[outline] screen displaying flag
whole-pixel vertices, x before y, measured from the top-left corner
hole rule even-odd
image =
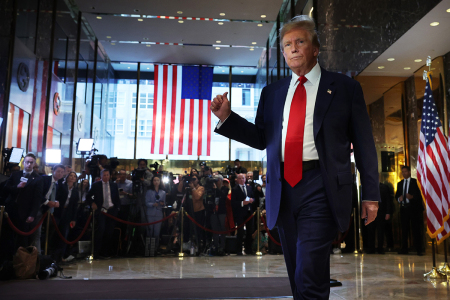
[[[439,118],[431,87],[431,75],[427,75],[426,88],[425,87],[420,135],[420,141],[418,157],[417,176],[420,183],[426,205],[427,221],[427,230],[430,237],[438,239],[438,244],[444,236],[442,234],[445,229],[444,225],[449,217],[449,210],[450,190],[449,181],[450,177],[449,170],[449,151],[447,139],[444,135],[442,125]]]
[[[154,65],[154,95],[152,140],[150,154],[157,154],[210,156],[211,132],[211,113],[209,109],[211,103],[212,95],[213,67],[162,65]]]

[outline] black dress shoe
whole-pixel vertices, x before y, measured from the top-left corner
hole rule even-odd
[[[417,254],[418,256],[422,256],[425,255],[421,252],[418,252]]]
[[[382,249],[377,249],[377,253],[380,254],[385,254],[385,251]]]

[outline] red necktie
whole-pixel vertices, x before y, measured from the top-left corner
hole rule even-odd
[[[299,76],[299,83],[293,97],[290,109],[287,133],[285,143],[284,170],[284,179],[293,187],[302,179],[303,145],[307,98],[306,95],[306,91],[304,84],[307,80],[305,76]]]

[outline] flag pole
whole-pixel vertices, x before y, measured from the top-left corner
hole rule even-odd
[[[447,240],[444,240],[443,247],[444,245],[444,257],[445,259],[444,266],[439,269],[439,272],[448,276],[450,275],[450,267],[448,263],[447,254]]]

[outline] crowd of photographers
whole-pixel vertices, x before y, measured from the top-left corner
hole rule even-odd
[[[203,162],[198,170],[194,168],[184,174],[173,176],[156,163],[150,166],[146,159],[140,159],[136,169],[131,172],[116,168],[119,164],[116,158],[108,160],[104,155],[97,155],[86,162],[86,169],[78,176],[70,166],[54,165],[50,176],[39,173],[35,156],[30,153],[24,158],[22,171],[15,166],[8,180],[0,185],[1,196],[0,204],[4,205],[12,223],[23,233],[35,230],[32,234],[24,235],[10,228],[4,221],[0,243],[0,259],[11,259],[19,247],[36,246],[38,253],[44,253],[44,243],[53,259],[60,263],[69,262],[81,252],[81,242],[89,243],[94,233],[94,258],[108,258],[114,256],[154,256],[182,251],[195,255],[226,255],[232,253],[243,256],[243,250],[248,255],[258,251],[281,252],[275,245],[269,245],[263,225],[259,250],[256,241],[259,218],[250,218],[259,207],[264,214],[265,176],[253,180],[254,174],[241,166],[239,160],[235,160],[235,166],[227,168],[226,175],[215,172]],[[84,230],[92,211],[96,230]],[[55,222],[40,222],[46,212],[53,214]],[[73,245],[66,244],[61,237],[71,242],[81,235],[81,241]],[[180,218],[181,208],[186,214],[186,218]],[[249,219],[247,223],[239,229],[235,228]],[[152,225],[138,226],[144,223]]]

